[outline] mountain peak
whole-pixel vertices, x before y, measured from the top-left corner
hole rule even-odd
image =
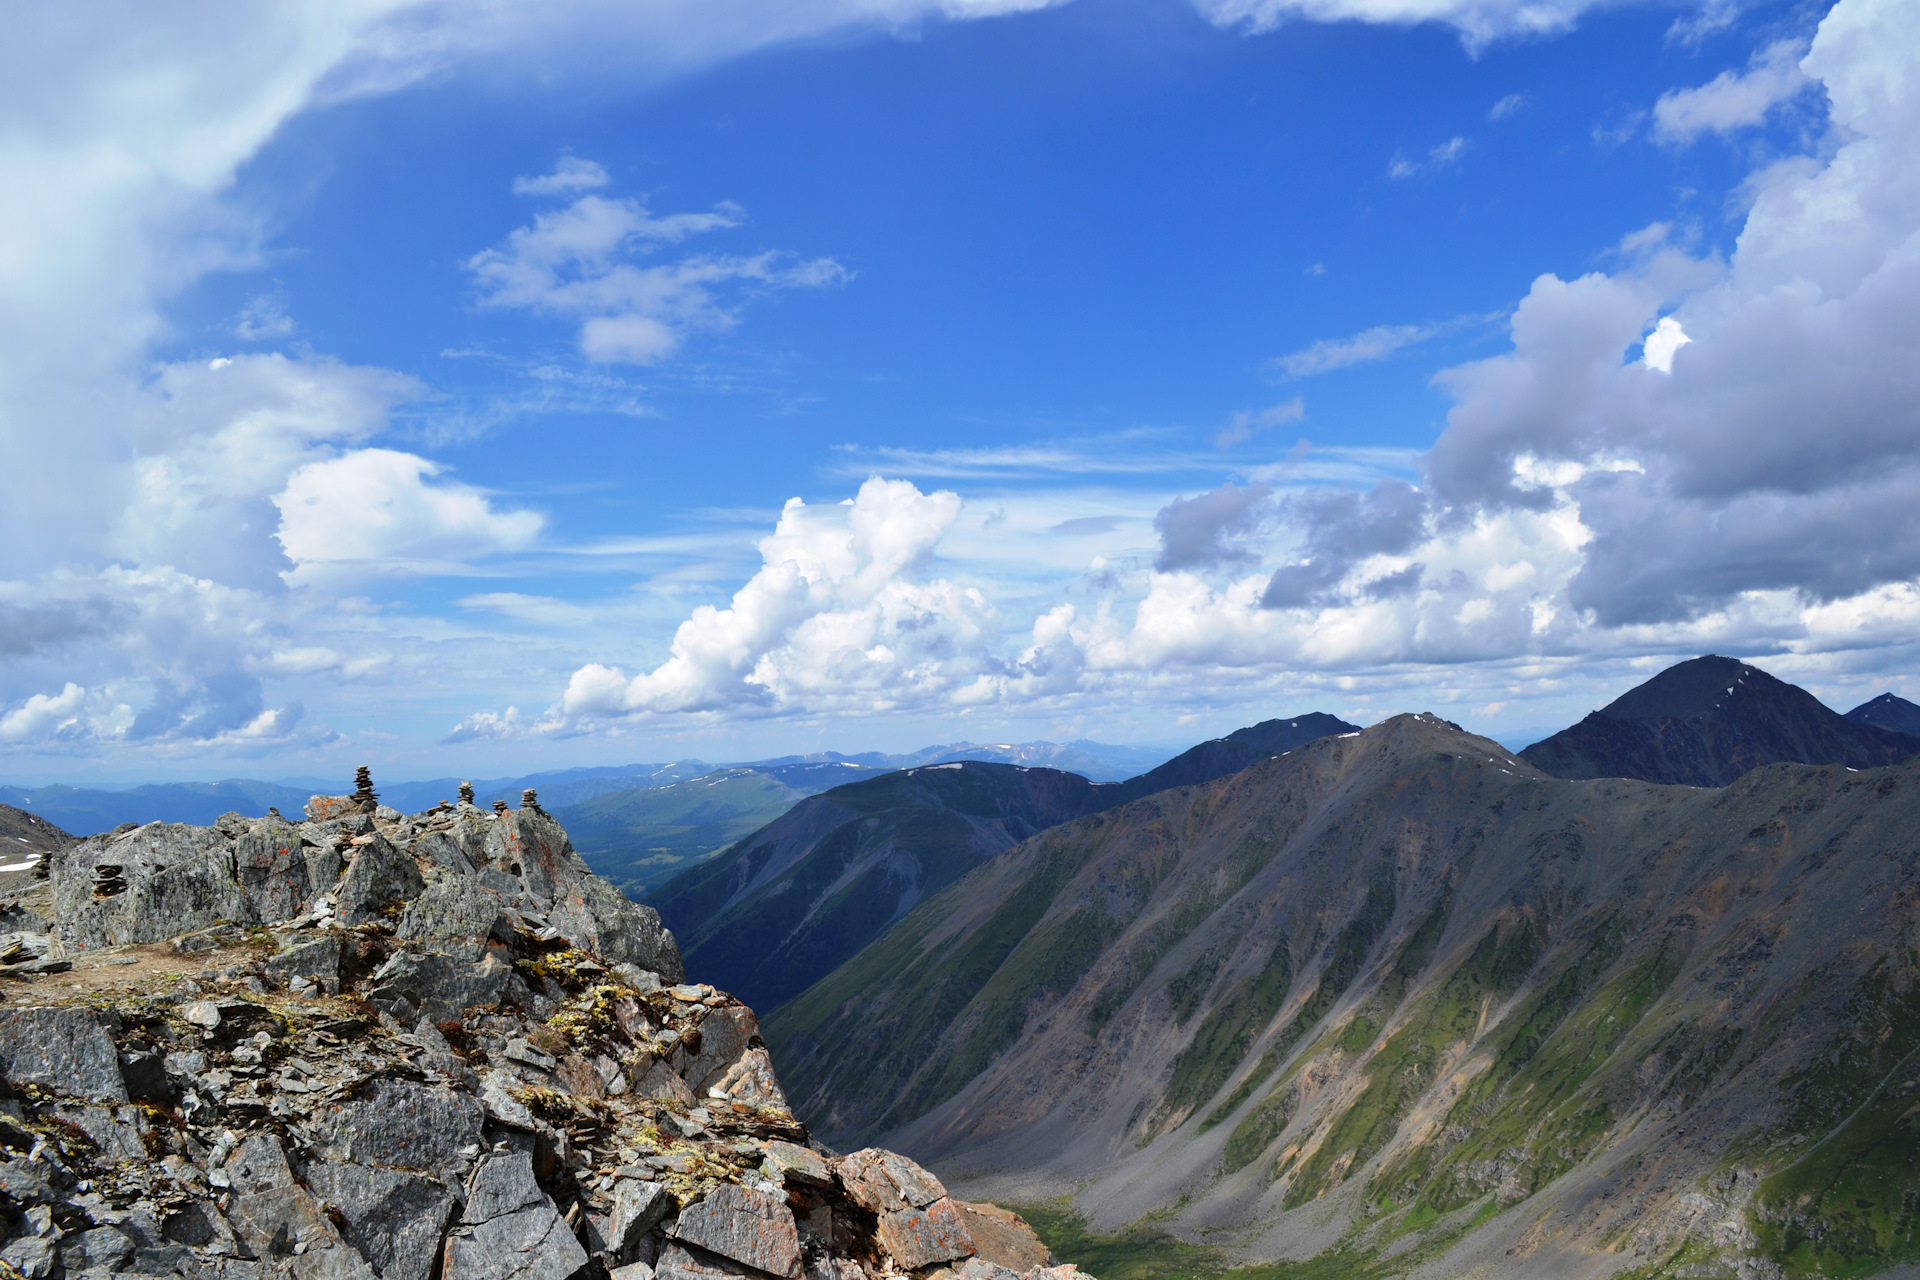
[[[1920,737],[1920,706],[1888,691],[1846,713],[1848,720],[1911,736]]]
[[[1520,758],[1545,772],[1565,778],[1627,777],[1662,783],[1715,787],[1727,785],[1753,768],[1772,763],[1835,764],[1859,768],[1893,765],[1920,751],[1920,739],[1835,713],[1807,691],[1736,659],[1710,654],[1671,666],[1571,727],[1525,749]]]

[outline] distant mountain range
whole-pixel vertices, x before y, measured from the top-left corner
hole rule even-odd
[[[1019,764],[1041,763],[1103,781],[1128,777],[1167,758],[1169,752],[1160,748],[1116,746],[1082,740],[1071,743],[945,744],[906,754],[827,752],[726,765],[690,760],[667,763],[573,768],[514,777],[473,779],[477,801],[484,806],[498,799],[517,805],[522,790],[536,788],[544,807],[557,811],[611,794],[664,787],[719,772],[743,768],[759,770],[806,794],[874,772],[960,759],[998,760]],[[311,795],[351,790],[348,779],[295,778],[272,782],[236,778],[216,782],[154,783],[122,789],[82,788],[57,783],[35,788],[0,785],[0,802],[26,809],[79,834],[93,834],[126,823],[159,820],[207,825],[225,811],[260,817],[272,806],[290,814],[299,812]],[[462,779],[446,777],[419,781],[375,780],[383,801],[404,812],[416,812],[453,798]]]
[[[1826,707],[1811,694],[1736,659],[1708,655],[1672,666],[1573,726],[1524,749],[1520,757],[1543,772],[1566,778],[1625,777],[1703,787],[1725,786],[1757,766],[1782,762],[1841,765],[1864,768],[1895,764],[1920,751],[1920,739],[1885,727],[1888,721],[1920,715],[1920,708],[1886,693],[1845,717]]]
[[[1199,745],[1130,781],[1099,784],[1057,769],[960,760],[924,765],[841,786],[802,802],[725,852],[673,878],[646,899],[675,933],[691,969],[756,1006],[769,1009],[825,976],[928,896],[987,859],[1045,828],[1173,787],[1209,781],[1323,736],[1359,729],[1325,713],[1259,724]]]

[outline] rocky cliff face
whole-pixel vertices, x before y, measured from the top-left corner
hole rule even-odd
[[[1867,717],[1839,715],[1806,691],[1737,660],[1710,655],[1674,665],[1571,727],[1522,750],[1521,758],[1545,772],[1567,778],[1624,777],[1702,787],[1725,786],[1755,767],[1786,762],[1868,768],[1897,763],[1920,751],[1920,741]]]
[[[1443,720],[1409,716],[1300,748],[1216,783],[1166,793],[1041,833],[937,895],[842,969],[770,1017],[766,1032],[796,1099],[832,1137],[885,1139],[973,1191],[1033,1202],[1066,1195],[1097,1231],[1152,1230],[1325,1277],[1606,1275],[1735,1276],[1863,1274],[1920,1258],[1913,1230],[1920,1182],[1920,958],[1913,921],[1920,896],[1920,759],[1883,769],[1769,765],[1720,790],[1552,777]]]
[[[40,880],[28,870],[0,879],[0,906],[18,930],[0,948],[0,975],[11,979],[0,1014],[0,1276],[324,1280],[867,1280],[913,1273],[931,1280],[1070,1280],[1016,1216],[958,1201],[912,1160],[873,1148],[841,1156],[817,1143],[790,1110],[750,1009],[709,986],[685,984],[675,942],[650,909],[630,904],[585,870],[562,829],[528,797],[519,810],[448,806],[409,817],[382,807],[365,787],[354,797],[315,797],[302,820],[225,818],[210,829],[153,823],[58,847]]]

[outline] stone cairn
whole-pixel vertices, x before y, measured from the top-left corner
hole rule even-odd
[[[537,800],[536,789],[529,788],[523,790],[521,798],[521,808],[537,813],[544,813]]]
[[[503,800],[495,800],[492,807],[495,814],[504,816],[508,811],[508,804]]]
[[[458,786],[458,802],[463,805],[473,805],[475,801],[475,792],[471,782],[463,780]]]
[[[128,884],[123,875],[124,868],[120,865],[104,863],[99,863],[94,866],[94,880],[91,890],[91,896],[95,899],[104,899],[126,892]]]
[[[360,812],[372,813],[377,809],[379,795],[373,790],[369,766],[362,765],[356,768],[355,789],[351,798]]]

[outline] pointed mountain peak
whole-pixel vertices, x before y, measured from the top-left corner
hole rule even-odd
[[[1920,706],[1890,692],[1886,692],[1846,713],[1848,720],[1911,736],[1920,736]]]
[[[1744,689],[1749,694],[1812,700],[1811,695],[1735,658],[1707,655],[1671,666],[1603,707],[1598,714],[1621,721],[1658,721],[1693,718],[1718,708]]]

